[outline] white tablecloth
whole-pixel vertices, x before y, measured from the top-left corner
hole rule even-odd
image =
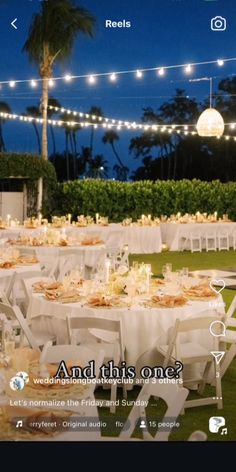
[[[87,227],[76,227],[72,225],[65,228],[66,234],[75,236],[78,235],[98,235],[106,244],[113,232],[120,232],[120,244],[128,244],[130,252],[139,254],[148,253],[156,253],[161,252],[161,248],[162,242],[160,226],[140,226],[136,225],[128,226],[124,226],[112,223],[107,226],[95,225],[91,225]],[[40,233],[41,228],[31,229],[27,229],[23,227],[11,228],[4,230],[0,230],[0,242],[2,237],[4,240],[11,239],[16,239],[18,235],[34,236]],[[58,229],[59,232],[63,230]]]
[[[191,232],[197,232],[201,234],[203,238],[206,233],[214,231],[216,234],[223,231],[228,233],[230,238],[230,244],[232,244],[232,235],[236,230],[236,222],[228,223],[222,223],[189,223],[185,224],[177,223],[161,223],[161,235],[163,243],[167,244],[171,252],[172,251],[177,251],[181,249],[181,238],[184,237],[184,238],[189,237]],[[188,245],[185,249],[189,249]]]
[[[28,315],[28,319],[40,314],[52,314],[52,329],[51,333],[57,335],[57,343],[63,343],[68,342],[65,319],[67,315],[73,313],[73,316],[87,316],[106,317],[112,319],[122,319],[124,343],[126,350],[126,360],[128,364],[135,366],[140,356],[157,343],[165,343],[167,340],[168,329],[174,326],[176,318],[185,319],[197,316],[202,312],[209,309],[209,301],[192,301],[181,307],[171,308],[147,308],[136,305],[130,309],[126,308],[119,309],[115,308],[84,308],[80,303],[62,304],[46,300],[43,295],[33,294],[31,298]],[[199,340],[205,345],[211,345],[212,338],[209,332],[205,337],[198,333]],[[221,295],[217,301],[222,301]]]
[[[161,252],[161,243],[162,245],[160,226],[140,226],[136,225],[128,226],[123,226],[120,224],[109,224],[108,226],[94,225],[89,226],[85,228],[69,227],[65,230],[69,233],[77,234],[82,233],[86,235],[91,234],[97,234],[106,244],[114,232],[120,232],[120,243],[124,245],[128,244],[130,253],[142,254],[147,253],[156,253]]]

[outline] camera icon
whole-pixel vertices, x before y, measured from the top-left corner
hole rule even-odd
[[[225,18],[220,16],[217,16],[211,19],[211,30],[214,31],[225,31],[226,29],[226,20]]]

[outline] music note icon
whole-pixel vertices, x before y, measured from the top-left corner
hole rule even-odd
[[[23,427],[23,421],[22,420],[18,420],[16,424],[16,428]]]
[[[227,435],[227,428],[223,428],[221,432],[221,435]]]

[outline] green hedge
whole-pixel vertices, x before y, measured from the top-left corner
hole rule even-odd
[[[56,189],[57,181],[56,174],[54,166],[48,161],[43,160],[40,156],[30,154],[12,153],[0,153],[0,179],[7,179],[11,177],[26,179],[25,181],[27,186],[28,194],[28,207],[29,214],[35,214],[37,191],[37,180],[41,177],[43,178],[44,186],[44,193],[43,212],[46,213],[50,211],[52,194],[53,195]]]
[[[140,181],[132,183],[95,179],[86,179],[59,184],[54,196],[54,205],[51,213],[61,215],[68,213],[72,213],[74,218],[79,214],[91,215],[94,216],[96,212],[108,216],[110,221],[116,222],[121,220],[126,217],[138,218],[142,214],[147,214],[151,213],[154,217],[163,214],[170,215],[178,212],[185,213],[195,213],[196,211],[212,213],[217,210],[220,216],[227,212],[233,220],[236,220],[236,182],[222,183],[219,181],[206,182],[198,180],[166,181]]]

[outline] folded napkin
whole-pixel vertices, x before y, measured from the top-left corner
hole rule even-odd
[[[177,296],[166,295],[162,296],[154,295],[156,296],[152,296],[151,301],[152,304],[156,305],[170,308],[180,306],[182,306],[186,304],[187,300],[184,296],[181,295]]]
[[[89,246],[92,245],[103,244],[104,242],[104,241],[98,238],[85,238],[81,241],[81,245]]]
[[[0,263],[0,268],[3,269],[8,269],[14,267],[16,265],[16,261],[5,261]]]
[[[96,307],[108,307],[120,305],[120,299],[117,297],[111,297],[111,298],[103,296],[103,295],[98,294],[93,296],[88,299],[88,305]]]
[[[24,264],[26,265],[31,264],[35,264],[39,262],[38,258],[36,256],[28,255],[22,255],[24,256],[19,256],[17,260],[17,263],[20,264]]]

